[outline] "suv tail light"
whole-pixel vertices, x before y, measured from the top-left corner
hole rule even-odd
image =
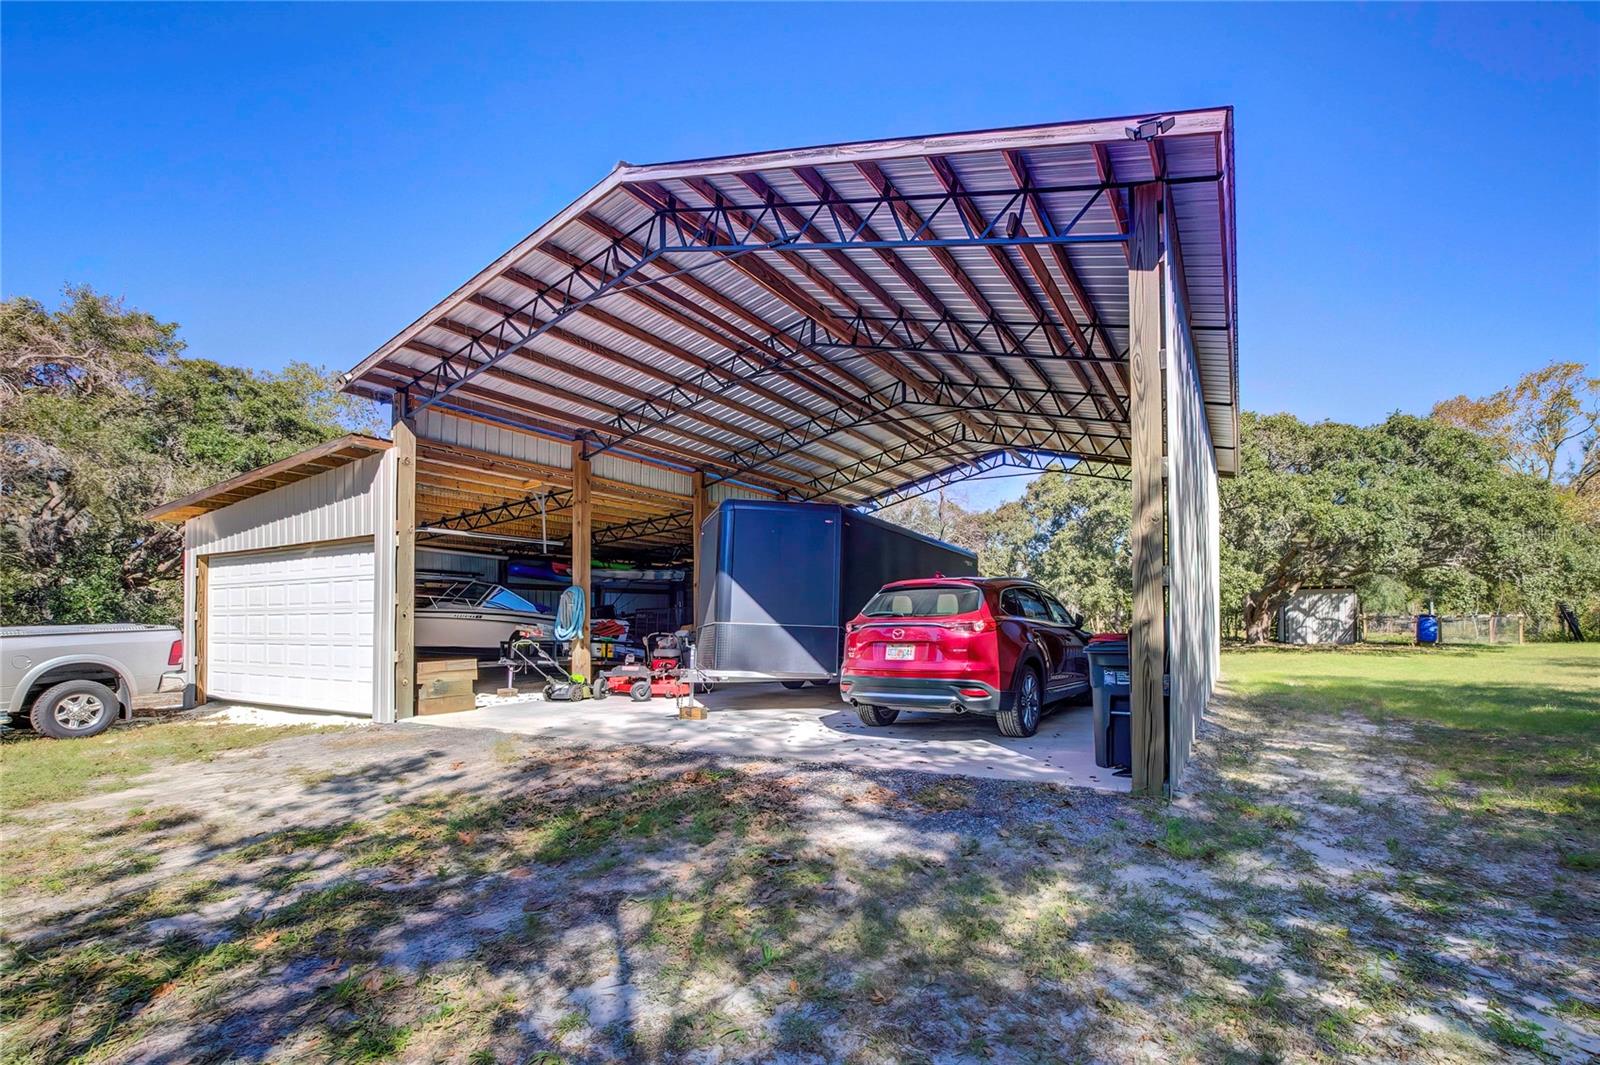
[[[988,628],[988,621],[982,617],[970,620],[952,622],[948,624],[948,628],[951,632],[964,635],[982,634]]]
[[[180,638],[173,641],[169,650],[168,665],[174,667],[182,665],[183,657],[183,640]]]

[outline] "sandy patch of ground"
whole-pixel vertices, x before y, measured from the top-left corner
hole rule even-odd
[[[1224,699],[1206,730],[1187,796],[1169,805],[1046,785],[805,764],[714,759],[658,748],[553,748],[490,732],[371,726],[323,731],[158,771],[115,793],[31,810],[8,826],[40,841],[26,866],[8,871],[1,994],[8,1060],[165,1062],[207,1060],[948,1062],[1293,1060],[1586,1061],[1600,1051],[1597,892],[1592,874],[1567,873],[1490,840],[1415,782],[1423,767],[1394,763],[1388,729],[1358,718],[1289,717]]]

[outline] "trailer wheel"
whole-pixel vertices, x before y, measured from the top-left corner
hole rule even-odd
[[[645,702],[651,699],[651,683],[647,678],[634,681],[630,688],[630,697],[637,702]]]
[[[803,689],[806,685],[806,681],[789,680],[780,681],[784,688],[791,690],[798,690]]]
[[[872,727],[883,727],[893,724],[900,712],[898,708],[877,706],[866,704],[857,704],[858,715],[863,724]]]

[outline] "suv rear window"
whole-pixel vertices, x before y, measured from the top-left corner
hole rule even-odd
[[[867,603],[862,612],[865,617],[943,617],[972,612],[978,610],[980,594],[977,588],[942,586],[887,589],[879,592]]]

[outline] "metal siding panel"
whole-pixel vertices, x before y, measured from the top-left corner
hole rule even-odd
[[[454,416],[438,410],[427,409],[416,416],[418,439],[453,444],[515,459],[567,469],[571,469],[571,446],[568,442]]]
[[[707,487],[707,497],[714,506],[728,499],[747,499],[770,500],[774,498],[773,494],[738,484],[726,482],[718,482]]]
[[[1170,693],[1168,727],[1169,790],[1181,790],[1189,756],[1215,684],[1220,643],[1218,621],[1219,563],[1214,525],[1217,465],[1180,286],[1170,276],[1172,261],[1169,255],[1162,260],[1166,278],[1167,362],[1165,377],[1166,436],[1168,453],[1167,498],[1168,613]]]
[[[694,484],[690,474],[632,460],[608,452],[594,457],[591,470],[594,476],[681,495],[691,494]]]
[[[375,532],[383,456],[374,455],[191,519],[194,550],[206,554],[263,549],[368,535]]]
[[[418,571],[426,570],[473,575],[491,581],[498,580],[500,557],[420,547],[416,551],[416,567]]]

